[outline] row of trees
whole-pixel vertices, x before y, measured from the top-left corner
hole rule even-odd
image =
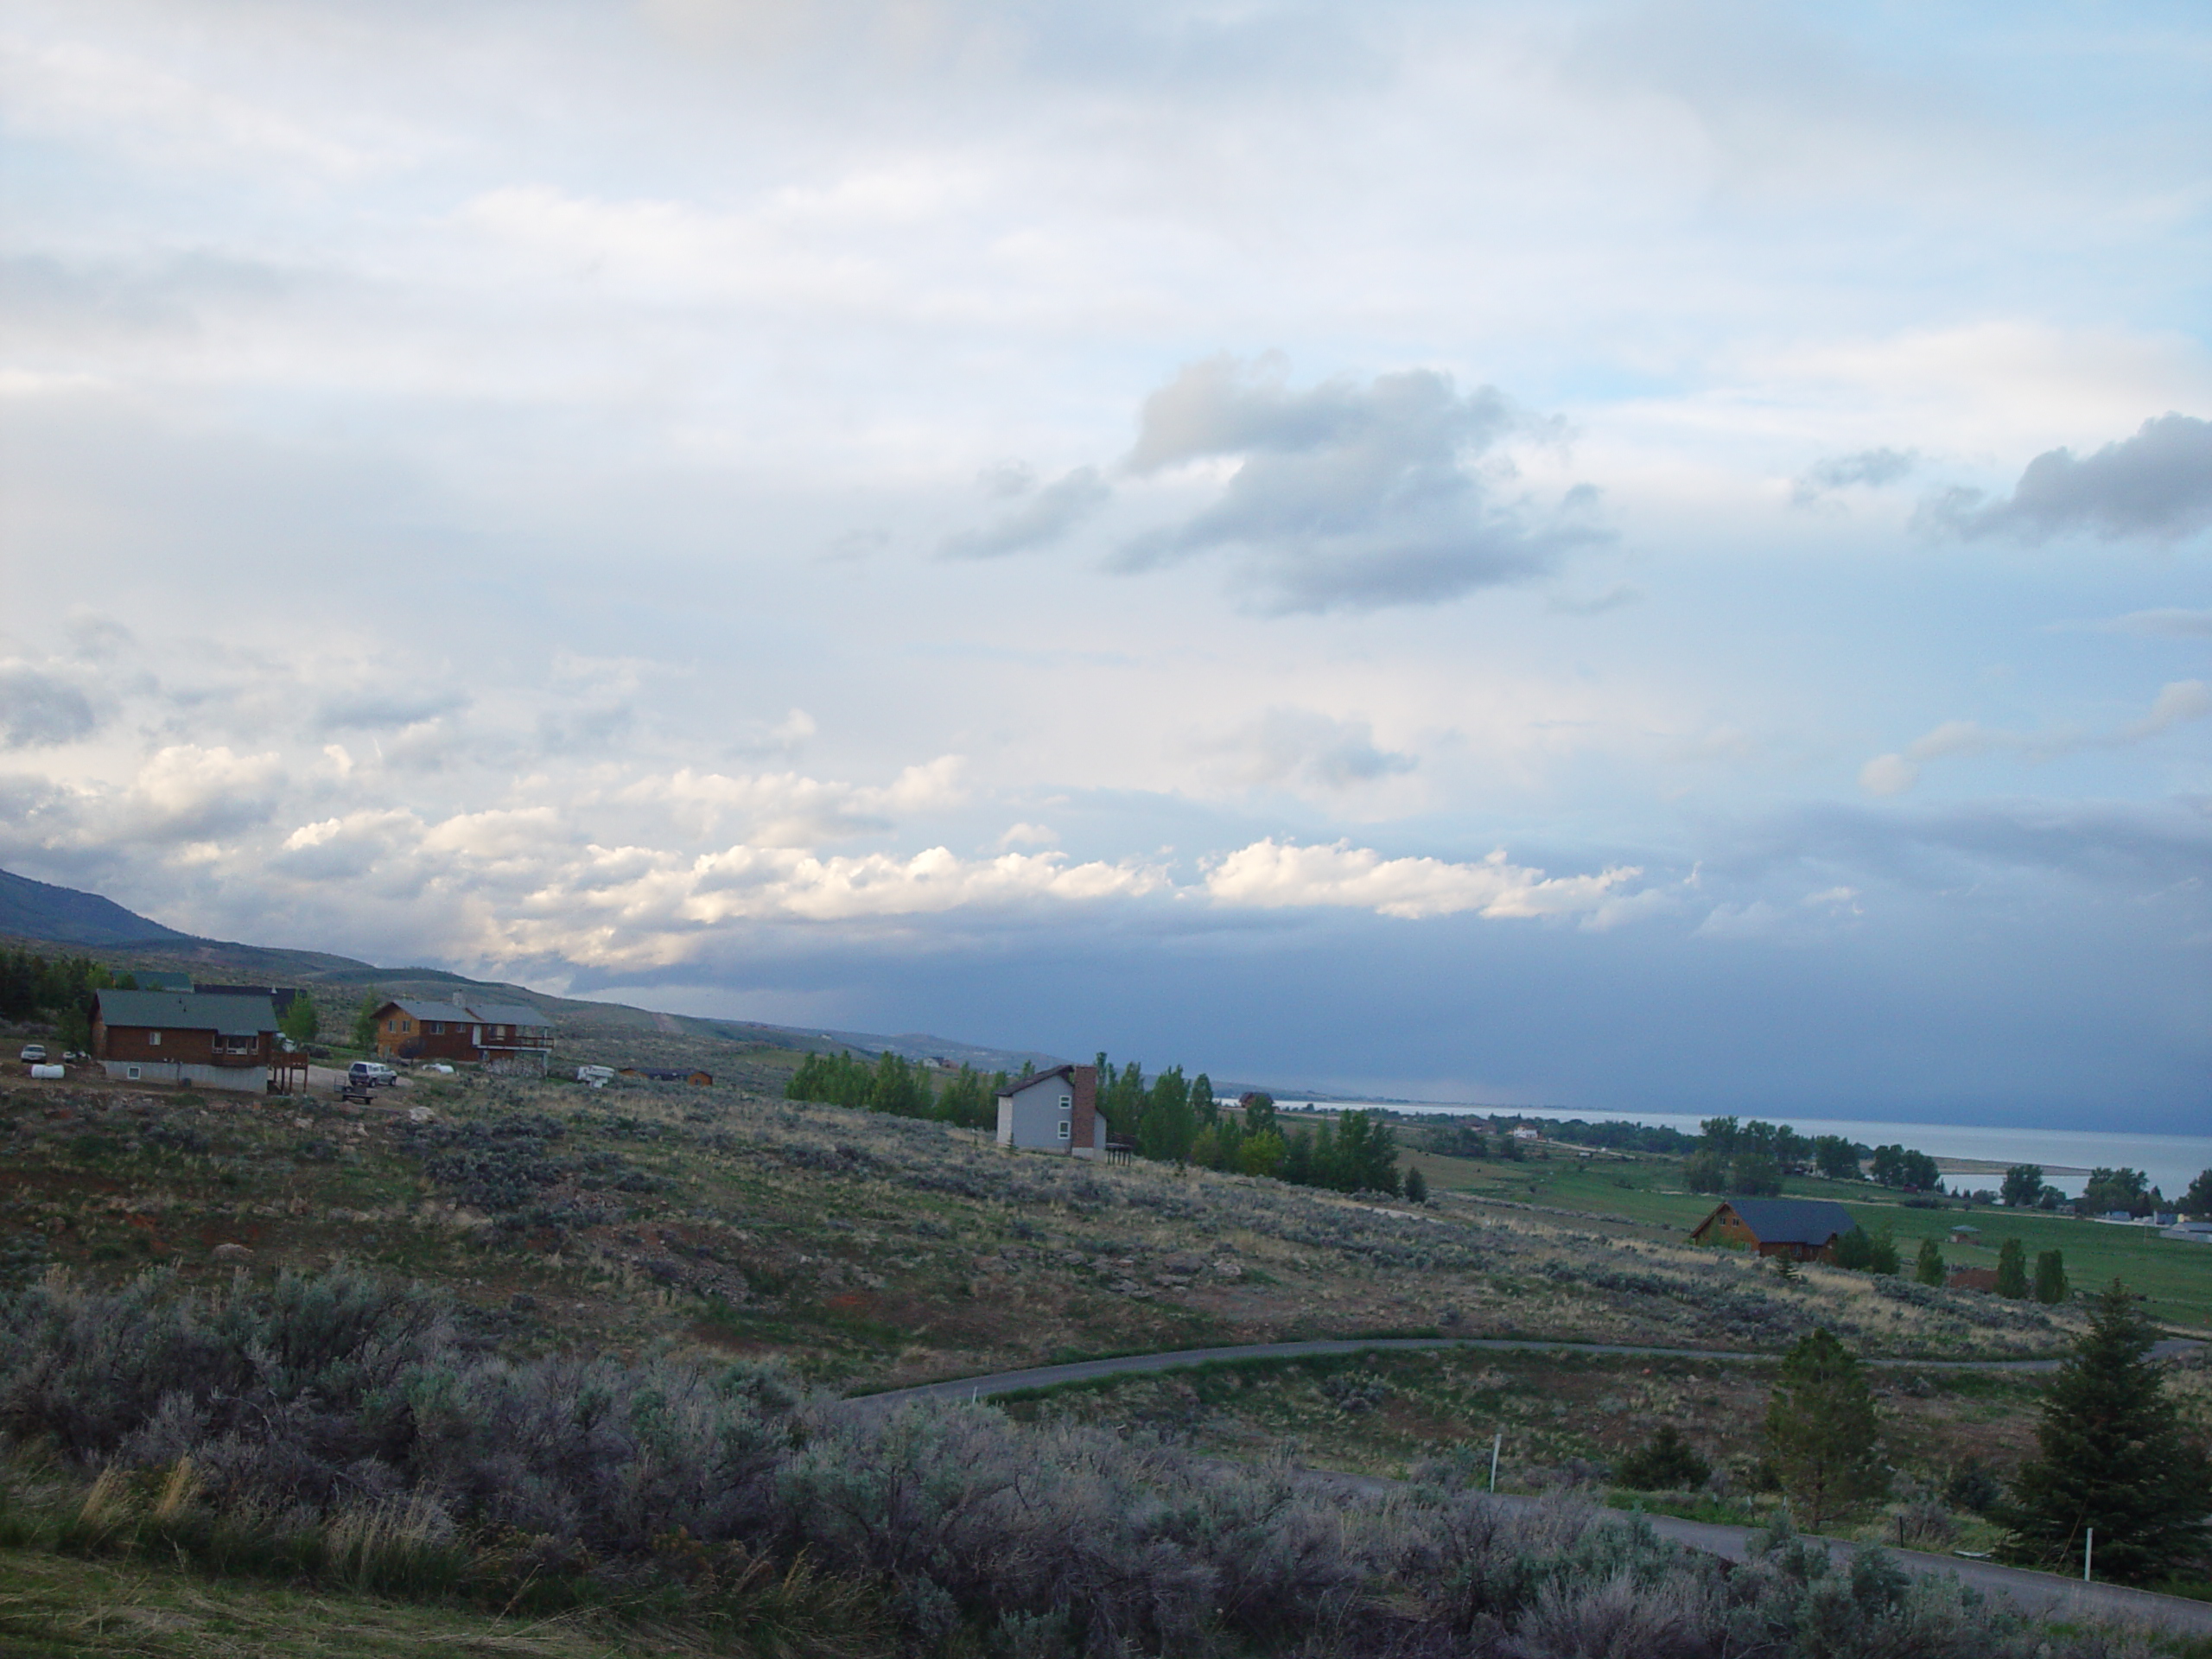
[[[1170,1067],[1147,1080],[1139,1062],[1114,1068],[1103,1052],[1097,1056],[1098,1106],[1112,1137],[1148,1160],[1274,1177],[1294,1184],[1396,1196],[1404,1192],[1395,1131],[1375,1112],[1346,1112],[1332,1123],[1286,1125],[1278,1119],[1273,1097],[1262,1094],[1224,1108],[1205,1072],[1187,1080],[1181,1067]],[[786,1088],[785,1096],[985,1128],[995,1123],[995,1095],[1009,1083],[1008,1073],[983,1074],[965,1065],[935,1090],[929,1068],[886,1051],[870,1063],[847,1053],[806,1056]]]
[[[1147,1083],[1140,1063],[1129,1062],[1116,1071],[1103,1052],[1097,1057],[1101,1105],[1111,1133],[1151,1160],[1274,1177],[1292,1184],[1397,1196],[1404,1190],[1398,1166],[1400,1150],[1394,1129],[1373,1111],[1344,1113],[1332,1123],[1287,1125],[1279,1120],[1272,1096],[1256,1093],[1238,1104],[1224,1106],[1205,1072],[1186,1083],[1181,1066],[1169,1067]]]
[[[1815,1173],[1830,1179],[1868,1179],[1894,1188],[1941,1191],[1942,1175],[1932,1156],[1898,1144],[1867,1148],[1840,1135],[1804,1136],[1788,1125],[1719,1116],[1701,1121],[1700,1135],[1683,1169],[1689,1191],[1750,1196],[1778,1196],[1785,1176]]]
[[[995,1094],[1009,1082],[1007,1071],[984,1074],[964,1064],[938,1090],[933,1087],[929,1067],[886,1050],[871,1064],[844,1052],[836,1055],[810,1054],[804,1059],[785,1090],[786,1098],[828,1103],[914,1118],[928,1118],[969,1128],[989,1128],[996,1122]]]
[[[2149,1183],[2145,1172],[2127,1167],[2093,1169],[2081,1198],[2069,1202],[2058,1189],[2046,1183],[2044,1167],[2037,1164],[2020,1164],[2007,1169],[1999,1195],[2005,1206],[2053,1211],[2069,1207],[2081,1215],[2100,1216],[2119,1211],[2139,1217],[2152,1215],[2169,1207],[2159,1189]],[[2212,1217],[2212,1168],[2201,1173],[2172,1207],[2190,1216]]]
[[[2150,1353],[2158,1333],[2125,1286],[2116,1281],[2096,1299],[2093,1320],[2044,1396],[2037,1431],[2038,1456],[2024,1465],[1989,1512],[2008,1532],[2001,1554],[2020,1564],[2065,1570],[2082,1560],[2087,1532],[2096,1533],[2094,1566],[2103,1576],[2125,1582],[2148,1583],[2197,1561],[2209,1544],[2206,1495],[2212,1476],[2203,1448],[2192,1440]],[[1797,1343],[1783,1363],[1764,1426],[1768,1460],[1801,1525],[1813,1530],[1888,1491],[1877,1411],[1865,1368],[1830,1332],[1819,1330]],[[1655,1444],[1626,1471],[1643,1475],[1646,1465],[1681,1471],[1700,1461],[1678,1438],[1668,1446]]]
[[[2061,1250],[2040,1251],[2031,1278],[2024,1246],[2018,1239],[2007,1239],[1999,1249],[1995,1289],[1999,1295],[2018,1299],[2030,1297],[2051,1305],[2064,1301],[2070,1291]],[[1871,1234],[1856,1226],[1835,1241],[1834,1264],[1852,1270],[1893,1275],[1902,1272],[1901,1256],[1892,1234],[1886,1226]],[[1940,1288],[1948,1281],[1948,1268],[1936,1238],[1923,1237],[1914,1262],[1913,1278],[1922,1285]]]

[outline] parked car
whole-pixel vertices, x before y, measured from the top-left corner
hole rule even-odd
[[[34,1043],[23,1046],[19,1058],[24,1064],[39,1064],[46,1062],[48,1052],[43,1045]]]
[[[352,1064],[348,1071],[348,1083],[353,1086],[387,1087],[394,1085],[397,1080],[397,1074],[394,1069],[380,1063],[357,1060]]]

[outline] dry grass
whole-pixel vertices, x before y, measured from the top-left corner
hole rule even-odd
[[[448,1288],[503,1346],[668,1344],[732,1353],[787,1353],[823,1381],[876,1387],[1103,1352],[1320,1336],[1423,1331],[1773,1350],[1820,1323],[1869,1352],[1958,1356],[2048,1353],[2071,1334],[2071,1315],[1814,1268],[1789,1286],[1749,1258],[1688,1247],[1660,1224],[1587,1221],[1446,1199],[1418,1212],[1243,1177],[1005,1153],[963,1131],[834,1108],[794,1105],[728,1087],[608,1089],[473,1080],[414,1089],[395,1105],[348,1112],[327,1103],[214,1103],[112,1091],[0,1095],[0,1254],[27,1273],[50,1261],[113,1281],[151,1261],[177,1261],[187,1282],[228,1275],[217,1246],[247,1244],[250,1271],[350,1260]],[[410,1123],[404,1105],[429,1107],[435,1123]]]
[[[414,1659],[610,1659],[611,1656],[690,1655],[705,1649],[649,1637],[610,1637],[557,1621],[531,1622],[232,1581],[213,1582],[168,1570],[11,1550],[0,1552],[0,1656],[143,1656],[147,1659],[373,1659],[387,1655]]]

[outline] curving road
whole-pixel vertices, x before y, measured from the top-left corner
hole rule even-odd
[[[1633,1357],[1657,1357],[1739,1363],[1777,1360],[1778,1355],[1740,1351],[1524,1338],[1408,1338],[1326,1339],[1236,1345],[1116,1356],[944,1381],[846,1397],[845,1405],[887,1408],[924,1399],[987,1399],[1020,1392],[1120,1376],[1166,1372],[1217,1363],[1347,1355],[1363,1352],[1453,1348],[1481,1351],[1554,1352]],[[2062,1362],[2056,1358],[2014,1360],[1936,1360],[1878,1358],[1866,1362],[1872,1368],[2054,1372]],[[2160,1341],[2152,1351],[2155,1357],[2166,1357],[2202,1345],[2191,1338]]]
[[[1291,1359],[1382,1351],[1450,1348],[1504,1351],[1536,1351],[1739,1363],[1777,1358],[1773,1355],[1681,1348],[1508,1338],[1435,1338],[1320,1339],[1120,1356],[944,1381],[848,1398],[840,1404],[855,1411],[881,1412],[921,1400],[983,1400],[1032,1389],[1128,1375],[1166,1373],[1224,1362]],[[1885,1553],[1912,1577],[1954,1575],[1969,1587],[2037,1618],[2061,1619],[2088,1618],[2119,1618],[2186,1632],[2212,1633],[2212,1604],[1976,1560],[1885,1547]],[[1747,1559],[1753,1529],[1647,1514],[1642,1517],[1661,1538],[1740,1561]],[[2052,1371],[2059,1360],[1938,1361],[1877,1359],[1869,1365],[1885,1368]],[[1382,1493],[1402,1484],[1376,1478],[1310,1470],[1313,1479],[1344,1491]],[[1860,1546],[1841,1540],[1821,1539],[1834,1559],[1847,1567]],[[2202,1344],[2190,1339],[2158,1343],[2154,1352],[2164,1357]],[[1511,1507],[1534,1503],[1535,1498],[1501,1494],[1494,1501]],[[1626,1522],[1636,1516],[1605,1510],[1603,1517]]]

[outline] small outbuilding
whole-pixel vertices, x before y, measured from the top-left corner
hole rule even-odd
[[[1799,1261],[1833,1259],[1834,1241],[1858,1225],[1843,1205],[1832,1200],[1745,1198],[1725,1200],[1690,1233],[1691,1242],[1754,1249],[1760,1256],[1781,1256]]]
[[[1001,1145],[1019,1149],[1054,1151],[1080,1157],[1101,1157],[1108,1151],[1105,1119],[1096,1110],[1097,1070],[1095,1065],[1065,1065],[1014,1081],[997,1092],[997,1141]]]
[[[110,1078],[121,1082],[159,1083],[257,1094],[270,1090],[277,1029],[276,1009],[270,996],[107,989],[95,995],[91,1020],[92,1055]]]

